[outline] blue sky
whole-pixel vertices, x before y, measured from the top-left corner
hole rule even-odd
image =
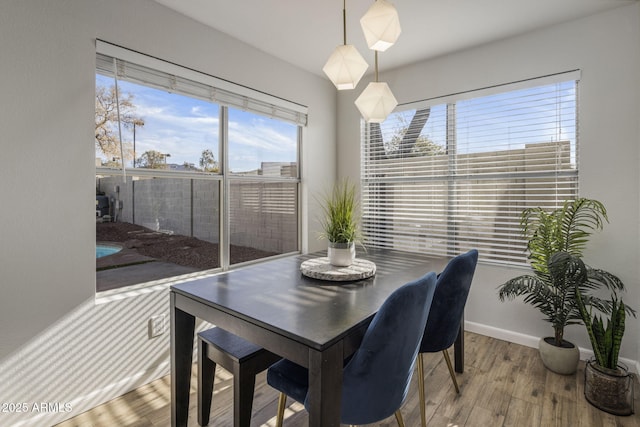
[[[209,102],[123,81],[117,81],[121,94],[132,93],[137,115],[144,119],[145,125],[141,128],[136,126],[136,157],[148,150],[154,150],[170,155],[167,162],[181,165],[186,162],[198,166],[202,151],[206,149],[211,150],[219,162],[219,106]],[[283,162],[296,162],[297,126],[252,113],[229,108],[229,160],[231,172],[240,172],[258,169],[262,161]],[[113,78],[96,74],[96,84],[107,87],[114,85]],[[133,140],[132,130],[122,128],[122,142],[132,144]],[[96,157],[104,157],[97,150]],[[131,168],[131,160],[126,165]]]
[[[523,148],[525,144],[552,142],[567,140],[571,141],[573,154],[575,157],[575,81],[561,83],[507,92],[463,100],[456,102],[456,130],[459,153],[480,152],[486,150],[507,149],[516,149]],[[432,105],[430,116],[421,134],[441,146],[446,147],[446,104]],[[386,142],[397,130],[397,119],[407,126],[415,113],[415,109],[397,112],[381,125]]]
[[[568,140],[572,142],[572,156],[575,160],[575,82],[565,82],[468,99],[456,102],[458,149],[460,153],[478,152],[487,150],[523,148],[525,144]],[[219,106],[209,102],[119,80],[120,92],[133,94],[137,114],[144,119],[145,125],[136,129],[136,157],[148,150],[154,150],[170,155],[168,163],[178,164],[191,163],[197,166],[203,149],[210,149],[219,161]],[[262,162],[296,162],[297,126],[252,113],[229,108],[229,162],[232,173],[259,169]],[[446,143],[446,104],[432,106],[430,117],[421,134],[444,147]],[[397,116],[407,126],[416,110],[406,110],[394,114],[381,125],[386,140],[397,131]],[[96,75],[96,85],[113,86],[113,77]],[[133,136],[131,130],[123,128],[122,140],[126,143],[132,144]],[[100,152],[96,152],[96,157],[103,157]]]

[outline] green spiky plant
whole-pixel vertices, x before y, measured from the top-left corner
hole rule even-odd
[[[622,300],[618,301],[616,297],[612,296],[611,305],[612,313],[605,328],[602,318],[594,313],[592,321],[590,315],[581,299],[579,290],[577,293],[582,316],[590,339],[596,362],[601,367],[614,370],[618,370],[618,357],[623,336],[625,329],[626,307]]]
[[[624,285],[617,276],[602,270],[592,269],[584,263],[580,257],[564,252],[558,252],[551,257],[549,264],[550,273],[574,288],[576,307],[585,326],[591,342],[596,362],[601,367],[615,370],[618,366],[618,357],[623,335],[624,335],[626,314],[632,314],[635,318],[635,311],[624,304],[622,300],[618,298],[618,291],[624,290]],[[611,289],[611,298],[606,301],[585,293],[585,289],[594,289],[604,287]],[[608,316],[606,328],[602,317],[603,314]]]
[[[552,274],[549,267],[552,256],[557,253],[564,253],[581,258],[589,237],[593,231],[602,229],[605,221],[609,222],[604,204],[596,200],[580,198],[574,200],[566,200],[562,207],[549,212],[541,208],[531,208],[523,211],[520,223],[524,237],[528,240],[527,247],[533,274],[524,275],[511,279],[499,287],[499,297],[501,301],[523,296],[525,302],[534,306],[545,316],[544,320],[550,322],[554,330],[554,345],[563,346],[564,328],[569,325],[580,324],[582,319],[576,303],[576,286],[565,279],[566,272],[559,270]],[[619,280],[613,280],[601,270],[587,268],[591,279],[581,282],[579,289],[585,294],[601,286],[619,288],[623,286]],[[593,299],[593,304],[598,304],[597,299]],[[606,310],[606,304],[599,307]]]
[[[356,190],[355,185],[348,180],[344,179],[335,184],[332,190],[329,194],[325,195],[322,206],[324,216],[321,220],[321,225],[323,230],[320,236],[333,243],[349,243],[359,241],[359,235],[358,212],[359,204],[356,195]]]
[[[576,302],[583,322],[586,328],[593,350],[596,363],[601,367],[613,370],[618,370],[618,357],[625,329],[625,323],[627,312],[635,317],[635,311],[626,305],[618,297],[617,292],[613,291],[605,311],[597,304],[592,303],[593,299],[583,295],[578,282],[589,274],[579,273],[576,282]],[[583,270],[587,268],[581,260],[571,260],[577,266],[575,270]],[[608,314],[606,328],[601,314]]]

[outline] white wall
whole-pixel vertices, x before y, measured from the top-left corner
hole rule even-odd
[[[583,70],[580,85],[579,162],[580,192],[582,196],[601,200],[608,209],[610,221],[603,232],[593,237],[585,257],[588,264],[615,273],[622,278],[629,290],[626,302],[640,310],[639,255],[639,178],[638,174],[640,133],[638,124],[640,115],[640,3],[583,19],[387,72],[381,73],[380,80],[388,82],[399,102],[404,103],[575,69]],[[511,277],[523,274],[523,270],[480,265],[478,269],[466,311],[467,328],[525,344],[537,345],[537,337],[553,335],[550,325],[542,321],[538,311],[520,302],[499,303],[496,287]],[[340,92],[338,99],[338,176],[357,176],[360,159],[358,113],[353,102],[366,85],[363,81],[354,92]],[[634,361],[640,360],[640,329],[638,320],[629,318],[621,356]],[[585,348],[591,348],[583,326],[570,326],[565,332],[566,338]]]
[[[359,117],[352,103],[357,94],[340,94],[335,115],[336,95],[330,83],[172,12],[149,0],[3,0],[0,4],[0,189],[3,207],[0,225],[0,402],[24,402],[30,405],[27,413],[9,414],[0,412],[0,425],[49,426],[168,372],[168,335],[150,341],[147,337],[147,321],[151,315],[168,312],[168,293],[165,285],[95,304],[94,229],[93,209],[94,171],[93,125],[95,37],[202,71],[309,106],[309,125],[304,131],[303,164],[304,247],[313,250],[323,247],[315,238],[314,195],[337,175],[359,177]],[[640,309],[638,243],[640,180],[638,173],[640,62],[640,5],[633,6],[383,74],[401,102],[581,67],[581,194],[603,200],[610,212],[611,224],[594,240],[587,261],[622,276],[630,290],[628,302]],[[466,319],[481,327],[538,337],[550,331],[534,310],[519,303],[498,303],[495,286],[519,272],[481,265],[468,306]],[[640,328],[637,321],[630,321],[622,355],[632,360],[640,360]],[[33,403],[71,403],[70,413],[33,412]],[[567,331],[567,337],[587,347],[586,335],[574,326]],[[336,133],[336,116],[341,118]]]
[[[27,413],[0,413],[0,425],[47,426],[76,414],[168,372],[168,334],[151,340],[146,336],[149,316],[168,312],[168,285],[154,287],[111,301],[95,302],[95,241],[94,208],[94,141],[93,131],[96,38],[161,58],[309,106],[309,126],[304,130],[303,163],[303,201],[335,177],[336,94],[330,82],[281,61],[240,42],[179,15],[150,0],[3,0],[0,4],[0,184],[3,205],[0,228],[0,403],[27,402]],[[38,412],[31,406],[42,402],[64,404],[55,411]],[[313,230],[304,229],[303,244],[314,248],[316,238]],[[302,223],[314,223],[305,216]]]

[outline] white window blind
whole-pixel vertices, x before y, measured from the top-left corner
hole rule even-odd
[[[362,124],[362,189],[363,231],[367,245],[448,256],[452,256],[476,247],[484,260],[513,264],[526,264],[526,243],[522,237],[519,224],[522,210],[529,207],[557,208],[564,200],[578,197],[577,135],[577,72],[548,79],[536,80],[515,86],[494,87],[488,92],[466,93],[414,104],[392,115],[382,124]]]
[[[129,81],[140,84],[213,102],[220,105],[229,106],[275,118],[306,127],[307,121],[307,107],[205,74],[98,40],[97,44],[96,67],[97,72],[104,75],[112,76],[114,72],[114,58],[116,58],[118,79]]]

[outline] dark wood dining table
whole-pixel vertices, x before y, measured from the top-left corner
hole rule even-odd
[[[171,319],[171,426],[186,426],[188,417],[190,382],[193,358],[195,318],[205,320],[309,369],[309,394],[308,399],[309,427],[339,426],[343,360],[356,350],[371,319],[388,296],[398,287],[431,271],[440,272],[449,259],[391,250],[368,249],[359,253],[358,257],[374,262],[377,268],[375,275],[367,279],[350,282],[333,282],[310,278],[301,274],[300,266],[303,261],[325,255],[321,253],[288,256],[253,264],[208,277],[191,280],[170,286]],[[463,320],[455,346],[455,370],[462,373],[464,360]]]

